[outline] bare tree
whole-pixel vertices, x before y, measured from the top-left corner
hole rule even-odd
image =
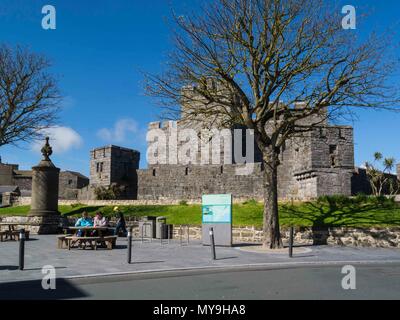
[[[47,72],[50,66],[49,62],[44,56],[30,52],[26,49],[19,47],[12,48],[2,44],[0,47],[0,146],[8,144],[16,144],[22,141],[29,141],[41,137],[44,129],[51,127],[56,121],[59,108],[60,96],[56,80]]]
[[[279,155],[286,140],[318,126],[325,119],[351,115],[352,108],[365,108],[390,109],[396,99],[394,90],[388,86],[387,79],[394,66],[385,58],[388,43],[383,39],[372,36],[362,44],[357,40],[353,31],[344,30],[341,25],[341,9],[333,6],[331,1],[313,0],[217,0],[208,2],[201,10],[188,16],[173,15],[176,26],[174,33],[175,48],[171,53],[165,68],[159,75],[147,75],[146,91],[152,96],[157,97],[164,106],[167,113],[179,115],[184,120],[205,120],[219,126],[243,125],[254,131],[256,142],[263,155],[264,167],[264,221],[265,245],[276,249],[282,246],[278,212],[277,169],[279,165]],[[209,79],[213,79],[217,86],[209,85]],[[315,117],[319,121],[302,121]],[[192,90],[181,90],[189,86]],[[184,101],[184,109],[180,106]]]

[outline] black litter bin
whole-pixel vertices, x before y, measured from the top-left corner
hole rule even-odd
[[[167,233],[164,232],[164,227],[166,224],[166,218],[164,217],[157,217],[156,222],[156,238],[159,239],[167,239]]]
[[[173,225],[171,224],[162,224],[161,227],[161,234],[162,238],[160,239],[172,239],[173,237]]]

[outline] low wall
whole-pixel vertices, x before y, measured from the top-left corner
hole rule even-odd
[[[395,228],[372,228],[368,229],[354,228],[295,228],[295,245],[331,245],[361,247],[398,248],[400,248],[400,227]],[[14,216],[12,217],[2,217],[0,222],[19,223],[29,223],[33,225],[29,227],[21,225],[20,228],[24,227],[33,234],[43,234],[60,222],[54,217],[45,219],[38,217]],[[250,226],[248,227],[237,227],[233,228],[233,239],[234,243],[261,243],[263,239],[263,233],[261,229]],[[189,226],[190,240],[200,240],[202,236],[202,231],[200,226]],[[180,226],[174,226],[173,233],[174,239],[178,239],[182,236],[183,240],[187,238],[187,228],[180,228]],[[288,244],[289,234],[289,229],[283,228],[281,232],[284,244]],[[139,237],[139,228],[135,227],[133,231],[134,236]],[[134,223],[134,219],[127,219],[127,223]],[[70,223],[74,222],[71,219]]]
[[[59,200],[59,205],[76,205],[81,204],[89,206],[123,206],[156,205],[178,205],[181,201],[179,200],[165,199],[161,199],[157,200],[112,200],[108,201],[96,200]],[[16,206],[23,206],[31,204],[31,197],[15,197],[13,205]],[[241,204],[249,200],[248,198],[234,198],[233,201],[236,204]],[[192,200],[184,200],[189,204],[201,204],[201,199],[194,199]],[[394,197],[396,202],[400,203],[400,194]],[[264,201],[261,199],[256,199],[256,201],[260,202]]]
[[[63,200],[59,199],[59,205],[78,205],[80,204],[88,206],[129,206],[152,205],[178,205],[182,200],[165,199],[153,200],[94,200]],[[23,206],[31,204],[31,197],[19,197],[14,201],[14,206]],[[186,204],[201,204],[201,199],[185,200]],[[233,202],[239,204],[249,200],[248,199],[242,198],[236,198]]]
[[[332,245],[341,246],[364,247],[395,248],[400,248],[400,227],[398,228],[373,228],[369,229],[351,228],[296,228],[294,241],[295,245]],[[263,230],[250,226],[248,227],[237,227],[233,228],[233,239],[234,243],[262,243],[263,239]],[[190,227],[190,238],[200,240],[202,236],[202,232],[201,227]],[[285,245],[288,245],[290,230],[283,227],[281,231],[282,239]],[[180,238],[180,229],[175,226],[174,235],[176,238]]]
[[[5,223],[16,223],[16,224],[20,223],[22,225],[17,225],[14,229],[21,229],[23,228],[28,231],[32,234],[55,234],[58,232],[58,228],[60,223],[60,216],[49,216],[39,217],[17,216],[11,216],[7,217],[0,217],[0,222]],[[5,226],[0,226],[0,231],[7,230]]]
[[[30,205],[31,203],[31,197],[18,197],[14,199],[13,206],[23,206]]]

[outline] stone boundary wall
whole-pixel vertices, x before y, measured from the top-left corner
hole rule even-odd
[[[364,247],[389,248],[400,248],[400,227],[394,228],[373,228],[369,229],[353,228],[295,228],[294,245],[332,245],[341,246]],[[233,228],[233,239],[234,243],[262,243],[263,239],[263,233],[261,229],[250,226],[246,227],[237,227]],[[200,240],[202,236],[202,232],[201,227],[190,227],[190,239]],[[285,245],[288,245],[290,230],[285,228],[281,230],[282,239]],[[177,225],[174,229],[174,237],[179,239],[180,235],[180,229]],[[187,231],[183,228],[183,240],[187,235]]]
[[[302,228],[295,228],[295,245],[330,245],[360,247],[393,248],[400,248],[400,227],[390,228],[373,228],[369,229],[353,228]],[[1,217],[1,222],[18,223],[32,223],[31,227],[22,226],[31,231],[32,234],[45,233],[49,228],[54,226],[58,221],[42,221],[42,218],[21,216],[15,216],[11,217]],[[263,234],[261,229],[250,226],[245,227],[237,227],[233,228],[233,239],[234,243],[261,243]],[[190,240],[200,240],[202,236],[202,231],[200,226],[189,226]],[[174,239],[180,239],[181,235],[181,230],[180,226],[174,226],[173,231],[173,235]],[[289,236],[289,229],[284,228],[281,233],[285,246],[288,242]],[[187,238],[187,228],[182,228],[182,238],[184,242]],[[135,238],[140,236],[139,228],[136,226],[133,231]],[[131,220],[127,219],[128,225]]]
[[[59,200],[59,205],[76,205],[81,204],[89,206],[123,206],[156,205],[177,205],[182,201],[169,199],[165,199],[153,200],[114,200],[110,201],[92,200]],[[31,197],[16,197],[13,204],[15,206],[21,206],[30,205],[31,201]],[[245,202],[254,199],[246,198],[234,198],[234,204],[241,204]],[[193,199],[185,201],[189,204],[201,204],[201,199]],[[396,202],[400,203],[400,194],[394,197]],[[253,198],[259,202],[263,202],[263,199]]]
[[[58,234],[58,229],[60,222],[60,216],[55,216],[32,217],[24,216],[0,216],[0,222],[5,223],[21,223],[21,225],[15,227],[16,230],[22,229],[22,228],[28,231],[32,234]],[[9,229],[5,226],[0,226],[0,231],[5,231]]]
[[[179,205],[182,200],[175,200],[165,198],[167,199],[151,200],[109,200],[105,201],[101,200],[59,200],[58,204],[61,205],[81,205],[79,204],[90,206],[129,206],[152,205]],[[14,203],[14,206],[21,206],[30,205],[31,201],[31,197],[18,197]],[[234,204],[240,204],[251,199],[248,198],[234,198]],[[184,201],[188,204],[201,204],[201,199],[193,199]],[[255,199],[258,201],[263,201],[260,199]]]
[[[16,197],[12,205],[15,206],[23,206],[30,205],[31,203],[31,197],[18,197],[17,199]]]

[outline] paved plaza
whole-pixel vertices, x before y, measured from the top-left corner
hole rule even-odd
[[[212,261],[209,247],[202,246],[200,242],[192,242],[187,246],[181,246],[179,241],[173,241],[169,244],[161,245],[159,241],[141,243],[137,238],[133,243],[132,264],[127,264],[127,239],[118,239],[117,248],[111,251],[103,249],[96,251],[75,249],[70,251],[57,249],[56,242],[56,236],[32,236],[32,240],[26,242],[25,255],[25,271],[18,271],[18,242],[6,242],[0,243],[0,282],[9,282],[42,279],[42,266],[50,265],[56,268],[57,278],[66,278],[113,275],[136,273],[185,270],[190,269],[227,269],[252,267],[256,266],[270,268],[284,268],[290,266],[296,266],[300,267],[322,265],[364,264],[379,263],[391,264],[400,263],[400,249],[359,248],[320,246],[302,248],[295,252],[294,258],[290,259],[287,253],[276,254],[251,252],[246,245],[229,248],[217,248],[217,261]]]

